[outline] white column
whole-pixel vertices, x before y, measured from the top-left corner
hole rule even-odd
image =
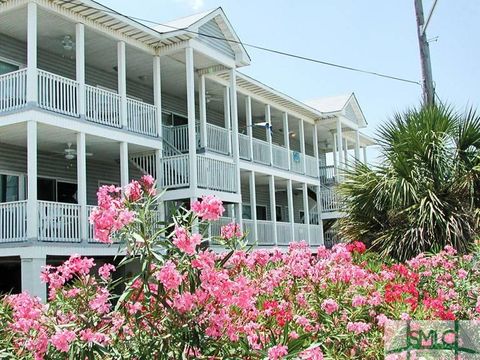
[[[290,223],[291,233],[291,238],[290,236],[291,241],[298,240],[300,239],[294,239],[294,226],[295,222],[294,217],[294,213],[293,192],[292,179],[287,179],[287,194],[288,214],[288,218]]]
[[[274,241],[275,246],[278,242],[277,237],[276,214],[276,206],[275,189],[275,185],[274,176],[270,174],[269,178],[269,182],[270,204],[270,209],[271,219],[273,226],[273,232],[272,236]]]
[[[350,162],[348,150],[348,144],[349,146],[348,140],[346,137],[344,140],[344,158],[345,168],[348,168],[350,164],[349,164]]]
[[[236,70],[231,68],[230,73],[230,104],[231,114],[232,136],[231,134],[233,151],[232,153],[234,162],[236,166],[236,173],[237,193],[240,194],[241,183],[239,161],[239,146],[238,123],[238,112],[237,95],[236,74]],[[241,221],[241,211],[240,213],[240,221]]]
[[[284,143],[287,150],[288,169],[291,170],[291,160],[290,145],[290,141],[289,126],[288,113],[284,111],[283,115],[283,119],[284,137]]]
[[[355,159],[358,161],[360,161],[360,138],[359,131],[357,128],[355,131]]]
[[[337,137],[338,157],[338,166],[339,168],[343,168],[344,163],[343,152],[343,141],[342,128],[342,124],[340,118],[337,118]]]
[[[256,190],[255,177],[255,173],[256,172],[252,171],[249,174],[249,184],[250,200],[251,214],[251,218],[253,222],[253,229],[252,234],[254,242],[256,242],[259,240],[258,237],[257,215],[256,210]]]
[[[254,161],[253,160],[253,131],[252,112],[252,108],[251,97],[247,95],[246,100],[246,118],[247,134],[249,138],[249,143],[250,151],[249,149],[250,156],[250,160]]]
[[[128,161],[129,163],[128,147],[128,143],[126,142],[121,142],[120,145],[120,173],[121,185],[122,187],[126,186],[129,182],[129,166]]]
[[[162,158],[162,150],[155,150],[155,169],[156,169],[155,173],[157,189],[157,193],[161,188],[161,186],[163,177]],[[158,210],[160,215],[160,219],[161,221],[165,221],[165,207],[162,199],[159,199],[158,204]]]
[[[224,126],[227,130],[229,134],[228,139],[228,150],[229,154],[232,154],[231,133],[231,123],[230,96],[230,91],[229,87],[225,87],[224,90],[224,97],[223,95],[224,103]]]
[[[368,163],[367,158],[367,148],[365,145],[363,148],[363,156],[364,164],[367,164]]]
[[[76,54],[76,80],[78,83],[78,112],[81,117],[85,116],[85,110],[86,112],[85,103],[85,47],[84,24],[80,23],[76,23],[76,34],[75,38]]]
[[[189,173],[190,189],[195,190],[197,187],[197,160],[196,149],[197,145],[196,136],[196,128],[195,105],[194,69],[194,65],[193,48],[188,47],[185,49],[186,65],[186,76],[187,98],[188,129],[189,147]]]
[[[310,245],[311,240],[310,237],[310,221],[309,208],[308,195],[307,184],[303,182],[302,187],[303,198],[304,216],[304,222],[307,226],[307,239],[306,239]]]
[[[205,75],[201,74],[199,81],[199,107],[200,115],[199,113],[200,127],[200,138],[201,144],[200,146],[204,149],[206,149],[208,143],[207,134],[207,125],[206,104],[207,106],[206,99],[206,82]]]
[[[125,42],[121,41],[117,43],[117,64],[118,86],[118,93],[120,97],[120,117],[122,126],[125,128],[128,126],[127,117],[127,106],[126,83],[126,47]]]
[[[304,175],[306,173],[306,169],[305,144],[305,140],[304,123],[302,119],[300,119],[299,122],[300,143],[300,148],[302,156],[302,163],[303,171]]]
[[[317,202],[317,213],[318,221],[320,228],[320,240],[319,244],[324,246],[324,233],[322,216],[322,201],[321,186],[316,186]]]
[[[267,124],[266,131],[266,137],[269,144],[269,154],[270,164],[273,165],[273,153],[272,134],[271,125],[272,127],[271,118],[271,110],[270,105],[267,104],[265,107],[265,120],[268,125]]]
[[[46,264],[46,257],[38,257],[34,258],[26,257],[21,257],[21,277],[22,291],[28,292],[30,295],[39,297],[44,303],[47,299],[46,288],[46,284],[42,283],[40,279],[40,276],[42,269]]]
[[[332,132],[333,144],[332,154],[333,158],[334,168],[334,173],[335,179],[338,179],[338,160],[337,141],[337,134]]]
[[[38,234],[38,213],[37,190],[37,123],[31,120],[27,122],[27,201],[27,238],[31,241],[37,240]]]
[[[76,145],[77,149],[77,201],[80,208],[80,216],[79,220],[80,232],[80,240],[87,240],[88,229],[87,212],[87,182],[86,159],[86,138],[85,133],[81,132],[77,134],[77,141]]]
[[[37,61],[37,4],[34,2],[28,2],[27,9],[27,102],[36,104],[38,100]]]
[[[319,166],[319,153],[318,134],[318,127],[317,123],[315,123],[313,129],[313,140],[314,156],[316,160],[316,173],[318,178],[320,174],[319,173],[320,169]]]
[[[153,56],[153,75],[154,97],[154,103],[156,111],[156,128],[158,137],[161,139],[163,135],[163,130],[162,107],[161,82],[161,61],[160,56]],[[160,150],[163,154],[163,144],[161,140],[159,143],[161,148]]]

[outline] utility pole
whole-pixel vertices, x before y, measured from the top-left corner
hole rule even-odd
[[[422,72],[422,83],[424,103],[426,105],[434,105],[434,89],[430,57],[429,44],[427,40],[426,31],[427,27],[436,4],[438,0],[435,0],[434,4],[431,10],[426,23],[425,22],[424,17],[422,0],[414,0],[415,4],[416,19],[417,25],[417,32],[419,44]]]

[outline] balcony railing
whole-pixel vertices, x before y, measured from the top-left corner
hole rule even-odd
[[[0,243],[18,242],[26,240],[26,227],[27,223],[26,208],[26,201],[16,201],[14,202],[0,203]]]
[[[127,99],[127,129],[133,132],[153,136],[157,136],[156,115],[156,107],[153,105],[145,103],[132,99]]]
[[[38,240],[42,241],[63,242],[80,242],[80,231],[79,220],[80,206],[76,204],[59,203],[55,202],[38,201],[39,221],[38,236]]]
[[[319,168],[320,172],[320,180],[322,184],[329,184],[335,182],[335,169],[333,165],[329,166],[322,166]]]
[[[198,187],[208,189],[233,193],[237,192],[237,177],[235,164],[225,161],[215,159],[200,155],[197,155],[197,169]]]
[[[300,223],[295,223],[294,226],[294,241],[304,241],[309,242],[308,233],[308,229],[309,225]]]
[[[292,150],[290,151],[291,163],[291,170],[298,173],[302,174],[304,173],[304,169],[302,155],[301,153],[297,151]]]
[[[26,89],[27,69],[22,69],[17,71],[8,73],[0,76],[0,112],[4,112],[13,110],[17,110],[25,106],[27,102],[26,97]]]
[[[162,175],[164,176],[160,176],[160,183],[163,188],[172,188],[187,187],[189,184],[189,158],[188,154],[187,154],[163,158],[160,160]]]
[[[333,188],[322,187],[321,193],[322,205],[322,211],[324,212],[328,212],[339,211],[341,208],[341,198],[335,189]]]
[[[286,148],[276,145],[272,144],[273,165],[276,167],[286,170],[288,170],[288,151]]]
[[[239,134],[239,155],[241,159],[247,160],[251,160],[251,155],[250,140],[249,136],[243,134]]]
[[[314,177],[318,177],[319,175],[319,170],[318,161],[315,157],[307,155],[305,155],[306,169],[306,175],[309,176]]]
[[[86,120],[105,125],[117,128],[121,128],[122,126],[120,116],[120,97],[118,94],[92,86],[87,85],[85,86],[86,92]]]
[[[275,242],[272,235],[273,235],[274,231],[274,225],[272,221],[269,221],[257,220],[257,231],[258,235],[257,244],[260,245],[275,245]]]
[[[271,164],[270,157],[270,146],[268,142],[264,141],[254,138],[253,141],[253,158],[254,162],[260,163],[262,164],[269,165]]]
[[[287,222],[278,222],[276,223],[277,227],[277,244],[280,245],[288,245],[292,240],[291,223]]]
[[[224,128],[211,124],[207,124],[207,149],[226,155],[230,154],[230,142],[229,138],[231,137],[231,132]]]
[[[75,117],[79,116],[78,107],[79,84],[75,81],[58,75],[41,70],[38,70],[38,104],[41,108],[55,112]]]

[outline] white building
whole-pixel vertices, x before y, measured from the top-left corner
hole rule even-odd
[[[234,216],[249,233],[249,238],[260,246],[285,245],[291,241],[304,239],[313,245],[324,244],[324,231],[329,237],[332,220],[339,217],[338,202],[332,189],[342,167],[353,163],[353,158],[365,160],[365,149],[373,141],[358,131],[367,125],[355,96],[316,100],[307,105],[240,73],[237,69],[250,64],[250,59],[223,11],[219,9],[175,21],[156,28],[149,28],[93,1],[87,0],[0,0],[0,289],[24,290],[45,297],[45,287],[37,281],[40,267],[73,253],[97,257],[98,263],[118,250],[95,242],[87,217],[96,202],[96,190],[100,184],[124,184],[146,172],[155,175],[160,186],[168,189],[165,196],[167,213],[172,203],[185,202],[205,194],[215,194],[228,204],[227,217],[210,227],[213,234]],[[327,166],[327,159],[332,159],[333,165]]]

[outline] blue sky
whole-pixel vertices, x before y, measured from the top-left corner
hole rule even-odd
[[[419,81],[421,76],[413,0],[296,0],[244,0],[98,0],[104,4],[128,15],[162,22],[221,6],[225,12],[242,41],[283,51]],[[366,133],[375,135],[377,126],[386,120],[395,112],[419,104],[422,89],[418,86],[305,62],[247,48],[253,64],[240,70],[281,91],[301,100],[355,92],[369,123]],[[434,81],[439,95],[443,101],[463,110],[467,104],[479,107],[480,68],[477,64],[480,57],[480,48],[478,44],[480,33],[480,1],[470,0],[439,0],[427,32],[429,38],[439,38],[430,44]],[[431,8],[432,0],[424,0],[425,13]]]

